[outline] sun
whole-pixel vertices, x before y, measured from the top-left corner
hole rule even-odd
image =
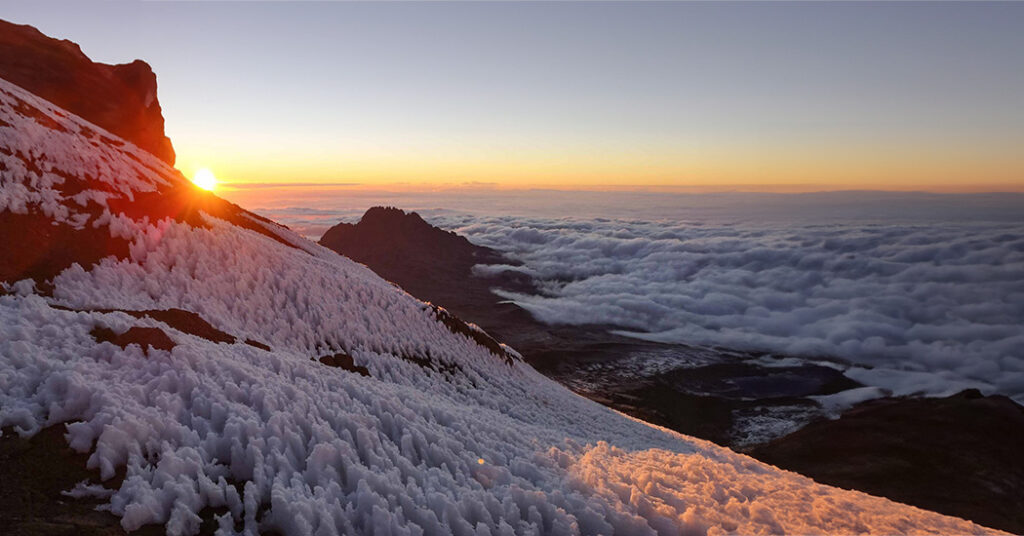
[[[208,168],[202,168],[197,170],[193,176],[192,181],[199,188],[210,191],[214,190],[217,185],[217,180],[213,173]]]

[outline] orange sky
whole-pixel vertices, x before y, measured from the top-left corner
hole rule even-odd
[[[492,183],[502,188],[649,188],[782,191],[873,189],[955,192],[1024,190],[1024,2],[451,2],[283,2],[61,3],[22,2],[6,5],[5,18],[39,27],[45,33],[74,41],[94,60],[118,64],[142,58],[157,72],[159,100],[182,170],[188,176],[205,166],[226,182],[336,182],[428,188],[467,183]]]
[[[967,147],[903,143],[813,144],[791,147],[765,142],[717,147],[646,147],[642,149],[594,151],[586,148],[553,148],[517,147],[501,151],[458,153],[456,149],[447,153],[426,143],[358,154],[320,148],[304,151],[298,148],[260,151],[215,148],[178,143],[178,167],[190,178],[198,168],[209,167],[221,182],[319,182],[414,188],[480,184],[504,188],[551,188],[584,189],[653,188],[698,191],[720,191],[729,190],[795,192],[869,189],[947,192],[1024,191],[1024,153],[997,147]]]

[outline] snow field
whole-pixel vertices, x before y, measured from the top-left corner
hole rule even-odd
[[[99,482],[79,483],[69,493],[102,496],[127,531],[152,523],[164,524],[169,535],[193,535],[212,507],[222,534],[256,534],[269,528],[288,535],[383,534],[436,535],[538,534],[905,533],[992,533],[974,524],[855,492],[822,486],[709,443],[633,420],[569,392],[519,361],[509,365],[467,337],[448,330],[425,305],[351,261],[278,228],[266,227],[297,248],[208,216],[209,228],[199,229],[167,219],[134,221],[105,211],[94,218],[57,188],[66,177],[14,164],[2,173],[1,210],[44,212],[56,221],[102,226],[133,241],[128,259],[107,258],[95,266],[72,265],[55,279],[52,296],[41,296],[29,280],[5,285],[0,298],[0,426],[30,436],[44,427],[65,425],[70,447],[90,454],[88,466],[99,471]],[[104,195],[127,197],[179,178],[174,171],[129,145],[90,142],[98,129],[0,81],[0,146],[8,153],[31,150],[42,167],[103,185]],[[143,310],[173,308],[189,309],[239,340],[250,338],[271,346],[270,352],[245,344],[215,343],[157,321],[99,309]],[[132,326],[159,327],[177,344],[170,351],[97,342],[89,332],[101,326],[122,334]],[[314,358],[343,350],[371,372],[369,377],[322,365]]]

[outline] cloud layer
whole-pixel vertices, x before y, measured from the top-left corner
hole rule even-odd
[[[417,192],[293,189],[292,193],[244,203],[314,239],[339,220],[356,221],[369,205],[384,204],[417,210],[431,223],[464,233],[475,242],[510,252],[525,262],[523,269],[541,281],[546,296],[511,296],[545,322],[611,323],[638,337],[762,350],[813,357],[840,357],[861,365],[846,373],[862,382],[902,393],[926,392],[938,395],[971,386],[1012,395],[1024,403],[1024,196],[1017,194],[931,194],[916,192],[832,192],[796,195],[729,193],[514,191],[461,190]]]
[[[860,365],[848,373],[857,379],[902,393],[925,392],[938,395],[972,385],[1024,400],[1024,225],[1010,223],[921,225],[820,225],[798,224],[764,226],[716,224],[710,225],[622,220],[439,216],[433,221],[467,235],[472,241],[508,252],[526,264],[519,268],[542,282],[543,296],[507,295],[546,323],[613,324],[632,336],[659,341],[717,345],[811,357],[839,357]]]

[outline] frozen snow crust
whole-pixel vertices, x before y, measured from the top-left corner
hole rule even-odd
[[[26,436],[65,422],[70,447],[91,454],[88,464],[106,480],[123,472],[123,484],[114,491],[83,483],[73,493],[109,496],[109,508],[128,530],[159,522],[171,535],[196,533],[203,509],[225,507],[218,534],[253,534],[272,529],[288,535],[379,534],[468,534],[991,533],[978,525],[859,493],[827,487],[708,443],[633,420],[575,395],[515,359],[505,359],[439,320],[439,313],[355,263],[271,223],[260,222],[261,232],[203,213],[200,222],[122,214],[110,207],[183,186],[180,174],[130,144],[0,80],[0,214],[43,214],[60,225],[104,230],[131,243],[127,254],[69,266],[46,284],[30,280],[4,283],[0,302],[0,424]],[[215,342],[147,316],[120,312],[174,309],[194,312],[237,342]],[[98,341],[91,333],[99,327],[124,335],[131,327],[159,328],[175,343],[170,350]],[[344,352],[370,376],[320,364],[315,358]],[[65,181],[87,178],[88,187],[76,192],[64,188]]]

